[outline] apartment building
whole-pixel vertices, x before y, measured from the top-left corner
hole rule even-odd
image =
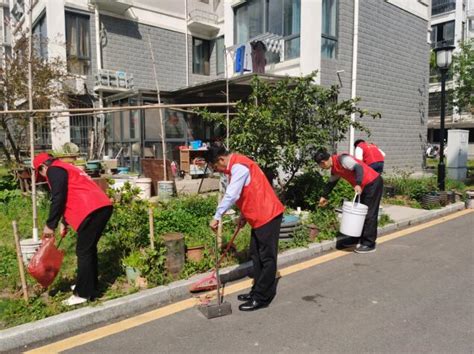
[[[387,153],[387,167],[421,169],[423,146],[425,141],[428,110],[429,45],[428,40],[429,0],[245,0],[36,0],[33,10],[34,32],[49,39],[40,50],[47,57],[58,56],[67,61],[69,72],[75,74],[76,106],[101,106],[142,105],[157,102],[157,93],[151,49],[155,55],[156,73],[162,99],[167,102],[196,102],[225,101],[225,72],[230,81],[232,99],[242,98],[248,93],[250,76],[258,75],[267,80],[276,80],[282,75],[300,76],[318,71],[316,83],[325,86],[336,84],[341,85],[341,100],[360,95],[363,107],[382,114],[382,120],[364,121],[372,130],[371,138]],[[115,113],[106,119],[101,116],[63,117],[61,122],[52,123],[52,147],[57,147],[70,140],[83,147],[87,146],[87,131],[98,122],[105,122],[108,134],[106,152],[114,155],[122,149],[132,162],[149,153],[159,154],[162,133],[157,124],[158,111],[148,110]],[[176,147],[194,138],[205,140],[218,133],[214,128],[182,112],[166,112],[166,140],[172,155]],[[247,53],[260,51],[258,64],[251,67],[241,58],[246,47]],[[11,6],[18,4],[14,15],[17,26],[24,26],[24,12],[18,11],[24,0],[11,0]],[[349,141],[339,148],[349,150]]]
[[[440,42],[444,41],[456,47],[455,52],[459,50],[459,43],[467,40],[474,39],[474,0],[432,0],[431,21],[431,47],[434,48]],[[445,124],[447,129],[465,129],[470,131],[469,152],[469,156],[474,156],[474,117],[472,112],[458,112],[450,97],[450,92],[453,88],[454,83],[451,76],[446,83],[447,94],[448,99]],[[432,143],[439,143],[440,109],[440,93],[441,89],[436,69],[432,69],[430,74],[429,107],[428,140]]]

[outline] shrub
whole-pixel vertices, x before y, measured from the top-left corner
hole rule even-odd
[[[290,207],[295,209],[298,207],[308,210],[315,210],[317,207],[325,186],[328,180],[328,176],[322,176],[318,171],[310,171],[294,178],[292,182],[290,182],[286,191],[283,197],[285,204]],[[354,191],[351,185],[341,178],[331,193],[329,197],[330,206],[337,207],[341,205],[344,200],[352,199],[354,195]]]

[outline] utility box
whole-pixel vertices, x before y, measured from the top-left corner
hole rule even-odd
[[[467,176],[468,147],[469,135],[469,130],[458,130],[452,129],[448,131],[447,156],[447,176],[452,179],[459,180],[465,180]]]

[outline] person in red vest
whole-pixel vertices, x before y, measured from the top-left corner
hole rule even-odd
[[[328,196],[339,180],[341,176],[354,187],[354,191],[359,194],[361,203],[368,206],[368,210],[359,244],[354,251],[357,253],[367,253],[376,251],[376,245],[379,207],[383,192],[383,180],[379,173],[375,171],[365,163],[347,154],[335,154],[331,156],[326,150],[322,149],[316,152],[314,156],[315,162],[323,169],[331,169],[331,175],[329,181],[324,190],[323,195],[320,199],[319,206],[323,207],[328,204]]]
[[[37,176],[45,178],[51,190],[51,204],[49,214],[43,233],[48,236],[54,235],[54,231],[60,223],[61,236],[65,236],[69,224],[78,235],[76,248],[77,264],[77,273],[76,284],[72,288],[74,293],[67,300],[63,301],[64,305],[76,305],[94,299],[98,286],[98,266],[97,245],[105,227],[112,214],[113,208],[109,198],[86,173],[71,164],[63,162],[46,153],[40,153],[34,159],[33,163]]]
[[[368,143],[361,139],[355,141],[354,145],[355,151],[354,155],[356,159],[363,161],[364,163],[368,165],[373,169],[380,174],[383,172],[384,165],[385,153],[373,143]]]
[[[210,227],[215,231],[219,225],[222,215],[235,204],[242,211],[238,224],[242,227],[248,222],[252,228],[250,246],[250,251],[253,267],[254,285],[249,293],[238,295],[238,299],[245,302],[238,307],[242,311],[253,311],[268,306],[275,296],[277,283],[276,277],[279,235],[284,207],[276,195],[264,173],[256,163],[248,157],[234,153],[229,153],[223,146],[213,146],[207,151],[206,158],[207,163],[216,171],[226,174],[230,180],[225,193],[217,208],[213,219],[210,223]]]

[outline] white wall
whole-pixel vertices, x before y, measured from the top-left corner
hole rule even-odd
[[[385,1],[394,5],[398,7],[419,17],[428,21],[431,16],[429,9],[430,0],[385,0]]]
[[[306,75],[315,70],[321,70],[321,47],[322,1],[320,0],[301,0],[301,30],[300,53],[300,68],[301,74]],[[320,75],[318,75],[316,79],[316,83],[320,84]]]

